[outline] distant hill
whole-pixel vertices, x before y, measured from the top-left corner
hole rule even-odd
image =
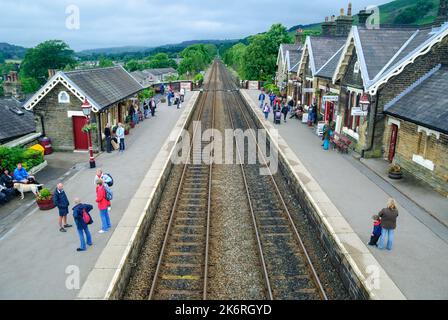
[[[380,18],[381,24],[392,25],[404,25],[408,24],[417,25],[422,25],[434,22],[438,12],[439,0],[396,0],[379,6],[380,12]],[[316,24],[301,25],[297,25],[290,28],[289,32],[293,33],[300,28],[304,30],[313,31],[321,30],[321,23],[314,23]],[[333,14],[337,15],[338,13],[328,12],[328,16]],[[355,23],[358,19],[357,13],[354,17]]]
[[[7,43],[0,43],[0,52],[4,59],[20,60],[24,58],[27,49],[23,47],[9,44]]]
[[[76,53],[79,56],[94,55],[92,54],[98,55],[102,55],[100,54],[107,55],[116,54],[131,53],[145,51],[152,49],[151,47],[137,46],[123,46],[121,47],[114,47],[106,48],[90,49],[81,51]]]

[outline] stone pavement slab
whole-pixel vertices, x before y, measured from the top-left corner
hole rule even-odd
[[[322,142],[309,127],[295,119],[288,119],[287,124],[276,125],[280,135],[288,144],[341,213],[361,240],[366,244],[369,240],[372,228],[371,216],[379,212],[386,204],[388,198],[397,195],[392,191],[399,192],[394,188],[381,185],[386,183],[374,173],[350,156],[344,156],[335,151],[324,151],[321,146]],[[408,299],[448,299],[448,229],[428,214],[423,217],[423,212],[417,212],[418,208],[405,196],[396,197],[399,204],[399,212],[398,225],[395,235],[394,247],[392,251],[383,251],[369,247],[369,251],[381,265],[390,277]],[[244,90],[256,103],[260,91]],[[273,121],[271,113],[268,121]],[[362,255],[358,261],[363,262]]]
[[[79,171],[65,182],[65,189],[71,203],[75,197],[80,197],[81,201],[94,205],[92,233],[94,245],[85,252],[79,253],[75,251],[79,244],[78,234],[74,228],[70,228],[67,233],[59,233],[57,221],[58,214],[56,209],[46,212],[37,210],[37,206],[31,206],[26,214],[27,216],[13,230],[0,240],[0,299],[75,299],[105,246],[113,233],[98,234],[101,224],[95,201],[94,170],[88,168],[88,155],[84,154],[85,159]],[[122,154],[116,153],[99,155],[96,160],[97,165],[113,175],[115,182],[113,187],[114,197],[112,203],[111,220],[114,230],[117,225],[148,170],[184,109],[177,110],[175,106],[169,107],[165,105],[158,106],[157,115],[154,119],[148,119],[136,126],[126,138],[126,152]],[[114,272],[106,268],[95,271],[101,273],[100,277],[112,277]],[[75,277],[79,271],[79,281],[69,281]],[[92,291],[102,292],[100,288],[93,286]],[[72,215],[68,216],[69,223],[73,223]],[[106,266],[110,261],[98,261]],[[192,94],[187,93],[186,103]],[[114,241],[120,241],[118,234]],[[142,207],[137,202],[135,206]],[[126,246],[120,244],[116,247]]]

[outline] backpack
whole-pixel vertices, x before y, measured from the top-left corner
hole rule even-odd
[[[112,191],[107,184],[104,184],[104,187],[106,195],[106,199],[109,201],[111,201],[113,198],[113,193]]]
[[[105,176],[109,178],[109,179],[110,180],[105,183],[110,187],[112,187],[114,183],[114,179],[113,178],[109,173],[106,173],[102,175]]]
[[[89,213],[84,209],[83,208],[82,217],[85,224],[89,225],[93,224],[93,221]]]

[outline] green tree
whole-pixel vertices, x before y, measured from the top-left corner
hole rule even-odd
[[[48,69],[63,69],[68,65],[74,65],[77,63],[74,59],[74,53],[65,42],[58,40],[51,40],[43,42],[34,48],[28,50],[23,61],[22,61],[20,73],[22,79],[31,78],[41,85],[45,83],[48,77]]]
[[[100,57],[99,60],[99,67],[102,68],[110,67],[114,66],[114,64],[112,60],[104,57]]]
[[[158,53],[154,55],[149,57],[148,58],[149,64],[149,68],[170,68],[168,67],[176,68],[177,66],[176,62],[173,59],[169,58],[168,54],[166,53]]]
[[[288,33],[286,27],[280,24],[273,24],[268,32],[249,38],[249,44],[246,49],[243,59],[244,66],[243,67],[245,78],[249,80],[270,80],[275,73],[278,50],[281,43],[292,43],[292,38]]]
[[[140,65],[138,61],[136,60],[131,60],[126,63],[125,68],[130,72],[131,72],[135,71],[140,70]]]
[[[31,77],[24,77],[26,78],[21,78],[20,81],[22,85],[22,89],[24,93],[33,93],[37,91],[41,85],[37,80]]]
[[[211,62],[216,55],[218,49],[213,45],[209,45],[197,44],[188,47],[183,50],[180,55],[183,59],[179,65],[178,70],[179,74],[183,75],[186,74],[193,75],[198,73],[206,68]]]
[[[5,57],[3,53],[1,51],[0,54],[0,64],[3,64],[5,61]]]

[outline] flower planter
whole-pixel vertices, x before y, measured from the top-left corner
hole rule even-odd
[[[389,178],[396,180],[402,179],[402,172],[389,172],[388,177],[389,175]]]
[[[130,122],[131,129],[132,128],[134,128],[135,127],[135,123],[134,122]]]
[[[129,135],[129,130],[125,130],[125,135]]]
[[[39,209],[44,211],[54,209],[52,208],[56,208],[55,207],[54,203],[52,199],[48,199],[50,200],[36,200],[37,206],[38,204]]]

